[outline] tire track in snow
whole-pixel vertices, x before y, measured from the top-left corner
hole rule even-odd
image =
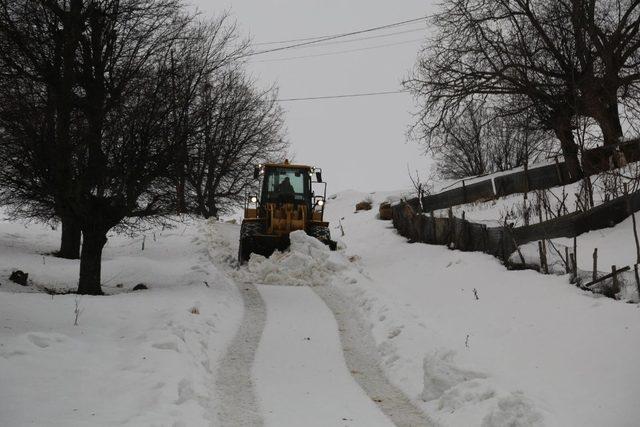
[[[391,384],[378,366],[377,349],[370,331],[356,315],[357,311],[349,299],[334,287],[328,286],[311,287],[331,311],[338,325],[340,340],[346,364],[354,379],[367,395],[394,424],[400,427],[424,427],[437,425],[415,407],[399,389]],[[236,279],[236,284],[243,297],[245,312],[242,324],[219,367],[216,382],[221,410],[217,413],[223,426],[264,426],[264,421],[251,376],[256,353],[266,322],[266,308],[265,303],[256,287],[252,284],[242,283]]]
[[[341,292],[331,285],[326,285],[312,288],[331,310],[338,324],[344,357],[353,377],[365,392],[391,420],[398,427],[432,426],[437,425],[432,421],[421,411],[412,404],[402,391],[389,382],[379,366],[375,342],[370,330],[358,319],[357,310]]]
[[[237,285],[242,296],[244,305],[244,313],[242,323],[219,366],[217,372],[216,386],[218,398],[218,418],[223,426],[263,426],[264,422],[257,401],[252,378],[252,369],[256,352],[266,321],[266,310],[264,302],[260,294],[254,285],[238,283]]]

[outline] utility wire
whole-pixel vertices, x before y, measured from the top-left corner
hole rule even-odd
[[[381,26],[361,30],[345,33],[327,36],[325,37],[313,40],[280,47],[260,51],[246,54],[240,57],[249,57],[274,52],[290,49],[298,47],[310,45],[326,41],[337,39],[370,32],[382,30],[383,29],[392,28],[405,25],[412,23],[422,21],[428,17],[424,16],[422,17],[398,22]]]
[[[291,98],[277,99],[276,102],[288,102],[301,101],[320,100],[337,99],[350,98],[365,97],[386,95],[406,93],[410,91],[404,90],[397,90],[393,91],[385,91],[375,92],[359,93],[347,94],[324,96],[307,97],[295,98]]]
[[[358,38],[347,40],[336,41],[330,42],[321,42],[319,40],[320,46],[335,44],[347,43],[378,38],[382,38],[402,34],[411,33],[413,32],[424,31],[424,27],[410,30],[399,31],[386,34],[371,36]],[[315,38],[298,39],[294,39],[286,41],[273,42],[253,43],[252,46],[257,46],[279,44],[291,43],[299,41],[318,40],[325,37],[313,37]]]
[[[365,41],[380,38],[384,38],[399,35],[426,31],[422,28],[412,30],[402,31],[393,33],[374,36],[364,37],[352,39],[323,42],[317,44],[295,48],[292,48],[293,50],[300,49],[319,48],[334,45],[352,43],[360,41]]]
[[[262,63],[275,62],[288,61],[292,60],[309,58],[329,56],[371,50],[407,44],[414,43],[419,41],[423,41],[423,39],[415,39],[411,40],[367,47],[325,53],[305,55],[299,56],[279,58],[265,60],[261,60],[251,61],[249,62],[256,63]]]

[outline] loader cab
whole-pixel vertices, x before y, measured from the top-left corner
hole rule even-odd
[[[254,170],[254,179],[261,179],[259,195],[249,196],[247,208],[252,204],[257,210],[262,209],[270,204],[280,205],[289,204],[296,206],[305,205],[308,212],[313,212],[314,219],[322,221],[326,196],[326,184],[322,178],[322,168],[303,165],[292,165],[286,159],[284,163],[272,164],[261,164],[256,166]]]
[[[311,200],[311,183],[310,168],[304,168],[267,166],[264,171],[263,186],[261,193],[261,204],[274,203],[280,204],[285,203],[292,203],[296,205],[305,204],[310,206]]]

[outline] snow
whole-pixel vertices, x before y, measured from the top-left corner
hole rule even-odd
[[[640,392],[640,305],[623,302],[638,297],[631,285],[619,301],[592,294],[569,284],[567,275],[543,275],[533,271],[509,271],[489,254],[455,252],[441,246],[407,243],[388,222],[376,219],[378,203],[397,199],[402,192],[366,193],[346,191],[327,198],[327,216],[340,248],[336,253],[301,232],[292,233],[290,250],[266,258],[254,255],[247,266],[235,268],[239,225],[188,219],[169,229],[156,228],[134,237],[112,235],[105,251],[103,273],[107,297],[80,297],[78,325],[74,326],[76,295],[47,295],[42,289],[73,290],[77,279],[78,263],[49,256],[56,249],[58,233],[44,227],[0,220],[0,412],[3,425],[225,425],[249,413],[252,424],[287,426],[308,425],[389,425],[389,415],[382,404],[373,402],[367,383],[381,373],[437,426],[635,426],[640,419],[640,408],[635,401]],[[578,237],[578,264],[585,272],[591,270],[591,251],[597,246],[602,272],[635,262],[636,254],[630,219],[614,227]],[[464,207],[468,217],[495,222],[517,197],[497,202]],[[7,280],[14,269],[28,271],[31,284],[26,289]],[[344,328],[350,323],[362,324],[363,345]],[[355,213],[354,204],[370,196],[375,209]],[[526,260],[534,260],[537,248],[523,247]],[[374,369],[356,369],[364,354]],[[148,284],[148,291],[129,292],[138,282]],[[557,247],[572,246],[570,239],[557,239]],[[552,268],[562,274],[561,263]]]
[[[577,240],[577,275],[583,288],[589,284],[589,289],[604,294],[611,293],[612,279],[607,279],[594,285],[590,285],[593,280],[593,248],[600,246],[598,259],[597,277],[602,277],[611,273],[610,267],[615,264],[610,264],[606,262],[613,262],[624,263],[616,265],[616,271],[625,265],[630,266],[630,270],[618,273],[617,278],[620,289],[615,295],[618,300],[636,303],[640,302],[640,292],[633,268],[636,258],[636,249],[634,245],[633,231],[630,223],[632,219],[628,219],[613,229],[599,230],[579,236]],[[565,275],[567,282],[570,278],[566,272],[565,249],[569,254],[573,254],[573,243],[571,239],[562,238],[546,242],[546,254],[549,274]],[[540,269],[540,254],[537,242],[532,242],[520,247],[520,252],[514,252],[509,259],[514,265],[522,264],[522,257],[527,266],[533,266]]]
[[[274,253],[269,259],[256,254],[252,255],[246,269],[241,269],[236,276],[238,280],[250,283],[275,284],[286,286],[319,286],[331,281],[333,275],[348,268],[348,262],[340,255],[331,252],[328,247],[316,239],[308,236],[304,231],[300,230],[290,233],[291,246],[288,251]]]
[[[598,248],[598,270],[602,271],[611,272],[610,267],[615,264],[618,268],[629,265],[633,268],[633,264],[637,263],[637,253],[633,229],[632,219],[629,217],[615,227],[601,230],[596,230],[577,237],[577,266],[582,269],[590,271],[593,269],[593,253],[594,249]],[[572,239],[558,239],[558,243],[573,247],[573,243]],[[636,213],[636,220],[640,221],[639,213]]]
[[[332,313],[315,293],[309,288],[264,285],[257,287],[267,307],[267,322],[257,353],[253,370],[257,391],[265,417],[265,426],[325,426],[340,425],[368,427],[393,425],[390,421],[364,393],[349,373],[343,357],[337,325]]]
[[[33,291],[39,286],[57,287],[62,290],[72,289],[77,279],[78,261],[61,260],[48,255],[55,249],[57,234],[33,224],[25,228],[22,224],[3,221],[0,225],[0,402],[1,424],[9,426],[34,425],[64,426],[77,425],[172,425],[207,426],[216,423],[215,391],[213,387],[216,366],[242,315],[235,286],[224,278],[209,259],[207,232],[208,225],[202,221],[187,222],[169,230],[156,229],[149,232],[142,252],[142,237],[111,236],[104,257],[105,291],[114,295],[103,297],[53,295]],[[7,280],[10,273],[15,268],[26,270],[35,284],[26,289]],[[124,292],[141,281],[151,289],[132,293]],[[74,327],[76,300],[80,310],[78,325]]]
[[[637,425],[640,413],[634,398],[640,391],[640,369],[634,361],[640,350],[640,311],[638,306],[595,296],[570,285],[566,276],[545,276],[533,271],[507,271],[496,259],[484,254],[452,251],[440,246],[409,244],[394,231],[390,223],[377,220],[375,211],[353,213],[353,205],[367,195],[349,191],[329,201],[327,209],[333,225],[340,219],[345,232],[346,256],[354,258],[365,279],[342,284],[341,289],[359,303],[361,313],[368,319],[382,358],[382,366],[389,378],[441,425],[535,425],[566,426]],[[388,198],[388,193],[373,193],[376,204]]]

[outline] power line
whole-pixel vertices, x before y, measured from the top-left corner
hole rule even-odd
[[[381,38],[385,38],[397,35],[399,35],[420,32],[424,32],[426,28],[417,28],[417,29],[401,31],[397,32],[379,35],[357,38],[346,40],[341,40],[325,42],[314,45],[309,47],[320,47],[332,45],[350,43],[359,41],[363,41]]]
[[[397,90],[393,91],[387,91],[371,92],[363,93],[343,94],[339,95],[319,96],[312,97],[290,98],[278,99],[277,102],[309,101],[310,100],[320,100],[337,99],[350,98],[365,97],[386,95],[406,93],[410,91],[404,90]]]
[[[381,38],[391,37],[392,36],[413,33],[420,32],[424,32],[426,28],[417,28],[417,29],[401,31],[397,32],[379,35],[358,38],[346,40],[342,40],[325,42],[314,45],[309,47],[320,47],[332,45],[350,43],[359,41],[363,41]]]
[[[327,36],[325,37],[313,40],[280,47],[265,50],[246,54],[242,57],[248,57],[295,48],[298,47],[310,45],[326,41],[337,39],[370,32],[382,30],[383,29],[392,28],[405,25],[412,23],[422,21],[428,17],[424,16],[422,17],[398,22],[381,26],[345,33]]]
[[[391,36],[422,31],[424,31],[424,28],[418,28],[416,29],[408,30],[379,35],[357,38],[349,40],[345,40],[329,42],[321,42],[319,40],[320,46],[335,44],[347,43],[378,38],[391,37]],[[313,37],[311,38],[294,39],[286,41],[254,43],[251,45],[256,46],[279,44],[291,43],[301,41],[318,40],[325,37]]]
[[[362,48],[352,49],[332,52],[316,54],[305,55],[290,57],[263,60],[251,61],[253,63],[261,63],[276,62],[318,57],[328,56],[349,53],[372,50],[376,49],[389,47],[401,45],[423,41],[423,39],[415,39],[406,41],[379,45]]]

